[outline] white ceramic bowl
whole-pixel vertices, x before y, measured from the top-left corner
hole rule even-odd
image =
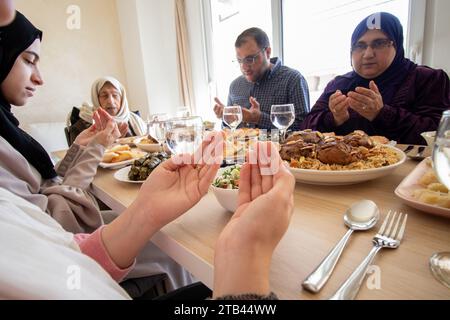
[[[238,196],[239,190],[237,189],[225,189],[216,187],[212,185],[211,184],[210,188],[213,192],[216,198],[222,207],[228,211],[233,213],[236,211],[238,203]],[[221,176],[225,170],[229,169],[229,167],[225,168],[221,168],[218,172],[216,176],[216,178],[217,178]]]
[[[212,186],[211,185],[211,190],[212,190],[216,198],[222,207],[228,211],[233,213],[236,211],[238,204],[238,196],[239,190],[237,189],[227,189],[219,188]]]
[[[425,132],[420,135],[426,140],[427,144],[431,149],[432,147],[433,149],[435,140],[436,132],[437,131],[434,131],[430,132]]]

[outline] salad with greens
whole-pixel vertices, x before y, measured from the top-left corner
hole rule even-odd
[[[233,166],[228,168],[222,173],[220,177],[216,178],[212,185],[215,187],[225,189],[239,189],[239,183],[241,166]]]

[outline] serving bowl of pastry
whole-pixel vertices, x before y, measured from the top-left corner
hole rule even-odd
[[[337,136],[332,133],[321,133],[316,131],[306,130],[294,133],[281,145],[280,154],[283,160],[289,163],[290,170],[298,182],[317,185],[350,185],[380,178],[391,173],[405,162],[406,156],[402,151],[385,143],[390,141],[381,137],[372,138],[362,131],[356,131],[346,136]]]

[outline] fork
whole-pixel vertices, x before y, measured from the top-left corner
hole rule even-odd
[[[397,212],[395,212],[391,220],[391,212],[390,210],[379,231],[372,240],[374,245],[374,246],[368,255],[339,289],[329,300],[353,300],[356,296],[364,279],[367,272],[368,268],[372,263],[377,253],[383,248],[387,248],[394,249],[398,248],[403,237],[406,225],[408,215],[400,213],[397,219]],[[392,228],[394,224],[395,221],[395,227]]]
[[[414,145],[409,145],[404,151],[405,154],[407,154],[414,149]]]
[[[410,159],[417,160],[423,160],[424,158],[424,156],[423,155],[426,149],[426,147],[424,146],[420,146],[417,151],[417,154],[413,156],[414,155],[408,155]]]

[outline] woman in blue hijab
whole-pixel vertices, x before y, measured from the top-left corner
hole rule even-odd
[[[426,144],[420,134],[426,131],[434,131],[438,126],[442,113],[450,108],[450,88],[448,75],[444,71],[422,66],[418,66],[406,58],[403,43],[403,28],[398,18],[388,13],[383,12],[369,16],[359,23],[352,36],[351,51],[352,64],[354,71],[337,77],[328,84],[323,93],[303,123],[302,128],[316,130],[324,132],[334,132],[339,135],[345,135],[356,130],[362,130],[371,135],[380,135],[404,144]]]

